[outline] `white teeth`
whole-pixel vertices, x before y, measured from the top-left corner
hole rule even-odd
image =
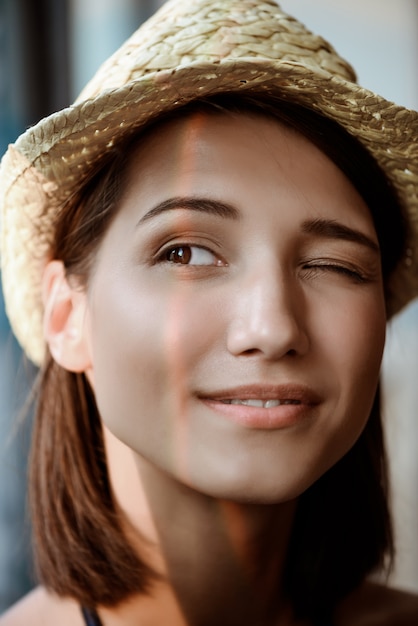
[[[252,407],[263,408],[264,404],[265,403],[261,400],[255,399],[242,400],[236,399],[238,400],[233,399],[235,400],[231,400],[231,404],[240,405],[250,406]]]
[[[281,405],[300,404],[300,400],[285,400],[281,401],[277,399],[272,399],[265,401],[258,399],[232,399],[230,400],[223,400],[224,403],[228,404],[249,406],[259,408],[271,408],[276,407]]]
[[[269,400],[265,402],[264,403],[264,407],[267,408],[275,407],[280,405],[282,403],[278,400]]]

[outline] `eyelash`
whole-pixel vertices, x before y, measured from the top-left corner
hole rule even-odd
[[[353,281],[357,283],[364,283],[368,282],[368,278],[360,271],[346,266],[335,263],[325,262],[315,262],[311,264],[304,264],[303,268],[309,271],[309,278],[314,277],[322,271],[328,271],[332,273],[339,274],[345,276]]]
[[[204,246],[193,244],[178,244],[168,246],[161,251],[157,256],[154,263],[167,263],[173,265],[194,266],[196,267],[203,266],[201,267],[222,266],[226,264],[220,259],[217,256],[212,250]],[[190,263],[193,254],[193,250],[200,251],[196,253],[207,253],[208,255],[212,255],[215,261],[214,263]],[[179,257],[180,261],[176,262],[168,257],[172,254],[181,251],[185,251],[189,251],[189,255],[184,255],[188,262],[182,263],[181,260],[182,256],[180,253]]]
[[[176,245],[169,245],[159,252],[154,263],[167,263],[171,265],[181,265],[191,267],[209,267],[224,266],[227,264],[222,260],[211,250],[203,245],[180,243]],[[303,264],[303,269],[307,271],[306,278],[314,278],[323,272],[330,272],[335,274],[344,276],[355,283],[362,284],[369,282],[369,279],[360,270],[345,266],[334,262],[316,260],[311,262]],[[190,259],[192,258],[193,250],[197,250],[212,255],[216,262],[212,263],[190,263]],[[185,263],[175,261],[169,258],[170,254],[181,251],[188,250],[190,256]]]

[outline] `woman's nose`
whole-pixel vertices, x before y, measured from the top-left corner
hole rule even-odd
[[[254,274],[236,287],[233,309],[228,330],[227,345],[229,352],[235,356],[260,354],[271,361],[287,355],[305,355],[309,348],[309,340],[307,332],[307,322],[304,298],[300,286],[293,279],[263,272],[264,275]]]

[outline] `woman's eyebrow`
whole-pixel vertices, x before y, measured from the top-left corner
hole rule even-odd
[[[372,239],[360,231],[347,226],[335,220],[319,219],[312,220],[303,221],[302,228],[303,233],[315,235],[322,238],[329,239],[335,239],[353,242],[365,246],[375,252],[379,253],[380,251],[379,245]]]
[[[157,204],[153,207],[143,216],[138,220],[137,226],[161,214],[171,210],[186,209],[210,214],[229,219],[236,220],[240,219],[240,214],[237,208],[229,203],[204,197],[190,196],[180,196],[167,199]]]

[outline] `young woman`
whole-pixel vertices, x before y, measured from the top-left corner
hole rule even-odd
[[[39,588],[0,621],[5,626],[20,624],[189,625],[278,625],[415,624],[418,614],[418,600],[410,595],[367,582],[368,576],[390,564],[392,543],[379,406],[379,375],[387,319],[417,293],[414,212],[417,189],[417,114],[396,107],[354,85],[352,71],[330,46],[287,16],[272,1],[171,2],[135,35],[95,78],[74,107],[53,115],[25,133],[4,157],[2,168],[4,286],[10,319],[29,357],[41,364],[30,486]]]

